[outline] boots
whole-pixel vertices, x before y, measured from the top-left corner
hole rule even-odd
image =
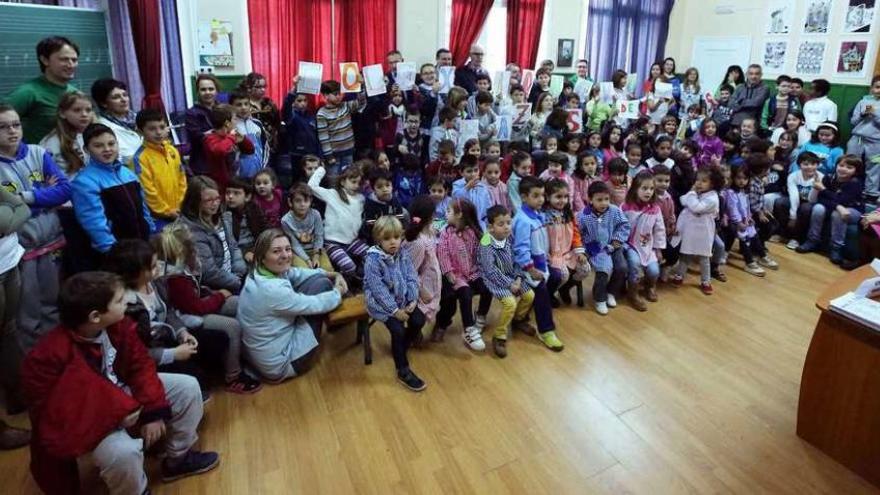
[[[644,289],[645,293],[645,297],[648,301],[653,303],[658,301],[658,296],[656,290],[656,280],[653,280],[646,277],[643,280]]]
[[[627,284],[627,291],[628,297],[633,308],[639,311],[647,311],[647,305],[645,301],[639,293],[639,281],[635,281]]]

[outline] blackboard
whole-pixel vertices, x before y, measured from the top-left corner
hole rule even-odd
[[[36,54],[36,45],[43,38],[54,35],[68,37],[80,47],[79,63],[73,85],[87,94],[93,82],[99,78],[112,77],[112,64],[104,11],[86,9],[8,4],[0,3],[0,78],[0,96],[6,95],[23,82],[40,75],[39,65]]]

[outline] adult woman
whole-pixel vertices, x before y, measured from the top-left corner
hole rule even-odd
[[[252,365],[268,380],[276,382],[302,374],[312,367],[315,361],[323,316],[340,305],[342,296],[347,290],[344,279],[338,274],[321,270],[291,267],[293,252],[288,237],[279,229],[269,229],[261,234],[255,243],[254,254],[255,265],[246,279],[244,288],[239,299],[238,318],[243,330],[244,351]]]
[[[194,174],[203,174],[208,170],[203,145],[204,134],[213,128],[210,119],[211,110],[216,102],[217,95],[221,88],[219,81],[213,74],[203,74],[198,75],[196,79],[196,88],[198,101],[191,108],[186,111],[185,120],[185,128],[188,141],[190,145],[190,156],[189,165]]]
[[[658,62],[656,62],[651,65],[648,78],[644,82],[642,86],[642,94],[644,95],[648,93],[653,91],[654,83],[663,73],[662,65]]]
[[[714,95],[717,100],[720,92],[720,88],[725,85],[730,85],[735,90],[740,85],[745,84],[745,76],[742,68],[738,65],[732,65],[727,68],[725,77],[716,90]]]
[[[267,150],[270,154],[270,160],[275,156],[275,152],[277,151],[279,132],[281,124],[279,109],[273,100],[266,95],[267,82],[263,74],[252,72],[245,76],[239,85],[239,90],[245,92],[249,95],[253,111],[253,117],[261,122],[267,135]]]
[[[91,95],[98,108],[98,117],[97,122],[105,125],[111,129],[116,137],[119,150],[119,161],[127,165],[133,157],[142,144],[142,136],[136,131],[135,118],[135,112],[131,109],[130,100],[125,83],[109,78],[96,80],[91,87]]]
[[[684,81],[682,85],[679,109],[679,119],[683,119],[687,118],[687,111],[693,105],[705,106],[700,84],[699,79],[699,72],[697,68],[691,67],[685,71],[684,77]]]
[[[667,57],[663,62],[662,68],[663,70],[663,75],[666,79],[666,82],[673,85],[673,99],[675,104],[671,106],[670,113],[677,112],[678,110],[678,105],[681,95],[681,81],[676,74],[676,64],[675,59],[671,57]]]
[[[247,269],[243,256],[233,235],[231,214],[221,215],[220,206],[222,198],[215,180],[205,176],[196,176],[190,180],[181,207],[181,215],[178,221],[183,222],[190,230],[196,249],[201,271],[202,283],[212,289],[217,290],[225,289],[236,295],[240,292],[242,281]]]

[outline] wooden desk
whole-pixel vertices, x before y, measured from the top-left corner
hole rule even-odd
[[[834,282],[821,294],[816,303],[822,313],[816,326],[806,358],[802,377],[798,411],[797,434],[837,461],[875,485],[880,487],[880,334],[858,323],[832,313],[829,308],[829,301],[853,290],[865,279],[875,275],[870,266],[863,266]]]

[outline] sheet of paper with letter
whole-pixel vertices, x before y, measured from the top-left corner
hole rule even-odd
[[[298,65],[298,74],[297,91],[301,93],[316,95],[320,93],[320,89],[323,73],[323,64],[310,62],[300,61]]]
[[[377,65],[365,66],[363,69],[363,73],[366,90],[368,96],[373,96],[386,93],[385,79],[381,64],[375,64]]]

